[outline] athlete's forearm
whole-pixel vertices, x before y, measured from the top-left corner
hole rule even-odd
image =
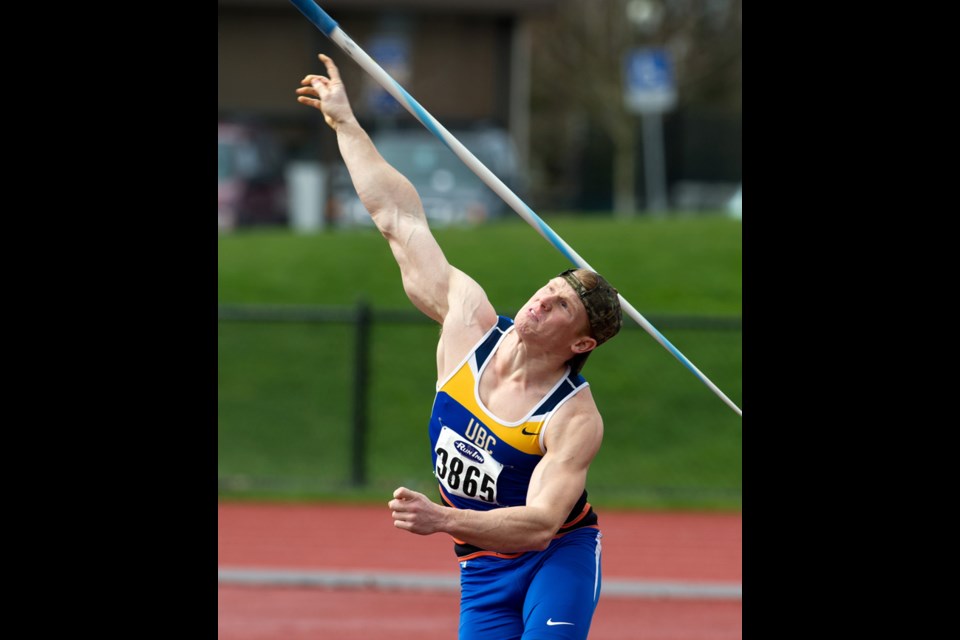
[[[405,215],[426,221],[420,199],[411,182],[384,159],[374,145],[368,134],[355,120],[339,123],[336,129],[338,145],[360,200],[381,232],[389,238],[396,235],[399,228],[399,215]]]
[[[465,542],[487,550],[509,553],[544,550],[555,535],[560,525],[554,515],[540,508],[523,506],[521,507],[508,507],[485,511],[445,508],[446,513],[442,527],[444,531],[456,538]]]

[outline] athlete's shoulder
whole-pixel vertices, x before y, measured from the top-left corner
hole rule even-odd
[[[505,332],[508,327],[500,329],[502,322],[494,313],[493,317],[475,321],[467,325],[456,322],[445,322],[441,329],[437,355],[438,361],[438,380],[443,380],[457,369],[473,354],[482,354],[490,351]]]
[[[567,403],[563,406],[568,406],[570,410],[578,414],[582,414],[590,416],[600,417],[599,409],[597,405],[590,386],[585,382],[577,387],[576,393],[572,394]]]
[[[550,420],[549,426],[544,433],[544,446],[546,450],[571,447],[575,450],[580,450],[590,459],[596,454],[602,441],[604,429],[603,419],[588,387],[585,387],[560,406]]]

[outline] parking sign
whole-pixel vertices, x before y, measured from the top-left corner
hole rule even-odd
[[[407,38],[401,35],[377,35],[373,36],[367,46],[370,56],[390,75],[400,84],[405,84],[409,79],[411,74],[410,65],[410,44]],[[375,113],[379,115],[396,115],[404,112],[403,106],[398,103],[393,96],[377,83],[367,76],[366,80],[367,90],[367,105]]]
[[[624,95],[627,108],[636,113],[663,113],[674,106],[677,99],[672,62],[668,50],[658,48],[643,48],[630,50],[624,57]]]

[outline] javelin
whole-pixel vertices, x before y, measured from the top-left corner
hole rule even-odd
[[[457,156],[516,212],[577,267],[596,271],[561,238],[534,212],[395,81],[387,72],[352,40],[327,13],[312,0],[290,0],[294,5],[319,29],[367,72],[420,122]],[[618,293],[619,302],[624,310],[658,342],[741,417],[742,411],[624,298]]]

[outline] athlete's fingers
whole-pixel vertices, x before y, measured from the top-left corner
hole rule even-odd
[[[396,489],[393,494],[394,498],[401,500],[408,500],[412,498],[416,495],[413,491],[401,486]]]
[[[301,84],[307,86],[313,86],[314,82],[319,79],[324,77],[319,75],[313,74],[309,74],[301,80]]]
[[[409,512],[402,509],[403,504],[400,500],[390,501],[393,509],[392,513],[393,523],[395,527],[406,530],[413,531],[417,517],[415,513]]]
[[[394,491],[394,498],[388,502],[388,506],[393,512],[395,518],[399,511],[405,511],[408,503],[410,491],[404,487],[400,487]]]
[[[303,87],[296,89],[295,93],[299,96],[303,97],[314,98],[319,99],[319,95],[316,89],[309,87]]]
[[[338,68],[331,58],[321,53],[318,57],[322,63],[326,66],[330,79],[335,82],[340,81],[340,76]]]
[[[322,103],[319,99],[312,98],[305,96],[298,96],[297,101],[303,104],[319,109]]]

